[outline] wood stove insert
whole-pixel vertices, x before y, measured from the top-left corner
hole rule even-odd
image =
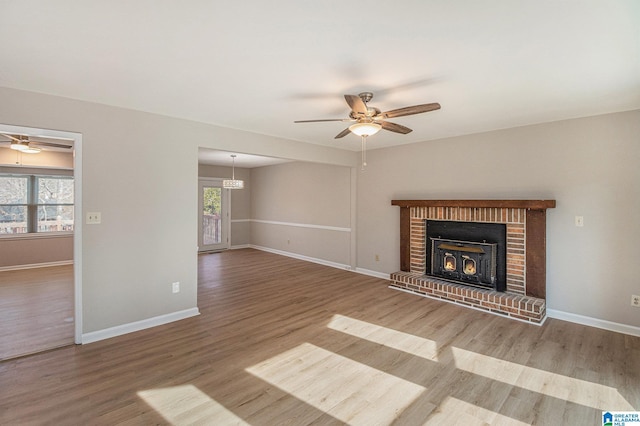
[[[426,220],[426,240],[425,273],[432,276],[469,285],[492,289],[499,291],[506,291],[506,228],[505,224],[489,223],[480,223],[453,221]]]

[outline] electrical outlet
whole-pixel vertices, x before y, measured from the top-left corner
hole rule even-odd
[[[584,225],[584,220],[583,216],[575,216],[575,226],[578,227],[583,227]]]
[[[375,257],[375,261],[378,262],[380,261],[380,258],[378,254],[376,254]]]
[[[640,307],[640,296],[638,295],[632,295],[631,300],[631,305],[635,307]]]
[[[88,212],[86,215],[86,223],[89,224],[100,224],[101,222],[101,213],[99,212]]]
[[[172,292],[175,293],[179,293],[180,291],[180,282],[173,282],[172,285]]]

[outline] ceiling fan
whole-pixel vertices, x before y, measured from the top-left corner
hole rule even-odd
[[[344,122],[353,122],[353,124],[335,136],[335,139],[341,138],[352,132],[359,136],[369,136],[382,129],[397,133],[404,134],[410,133],[412,129],[396,123],[386,121],[386,119],[400,117],[433,111],[441,108],[440,103],[433,103],[423,104],[405,107],[383,112],[378,108],[367,106],[368,102],[373,98],[373,93],[369,92],[364,92],[357,95],[344,95],[345,99],[351,110],[349,114],[349,118],[343,119],[328,119],[306,120],[293,121],[296,123],[323,122],[337,121]]]
[[[30,140],[29,136],[25,135],[16,135],[0,133],[0,136],[8,140],[0,140],[0,146],[7,146],[12,149],[22,152],[29,153],[36,153],[41,151],[40,147],[47,147],[65,149],[72,149],[73,145],[71,145],[36,140]]]

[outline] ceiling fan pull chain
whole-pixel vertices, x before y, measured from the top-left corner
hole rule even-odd
[[[361,148],[362,156],[362,163],[361,170],[365,171],[364,170],[367,164],[366,161],[366,140],[367,136],[366,135],[362,135],[361,139],[362,149]]]

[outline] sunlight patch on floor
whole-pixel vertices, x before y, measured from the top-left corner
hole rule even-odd
[[[376,325],[366,322],[336,314],[328,324],[328,328],[392,348],[398,350],[423,358],[430,360],[437,361],[438,357],[437,345],[435,341],[427,339],[410,334]]]
[[[249,425],[226,408],[192,385],[182,385],[173,387],[144,390],[137,393],[143,400],[166,420],[173,425],[194,424],[239,425]]]
[[[612,406],[619,410],[633,410],[634,408],[615,388],[511,362],[452,346],[451,350],[457,369],[468,372],[499,382],[504,383],[524,389],[601,410],[610,410]],[[438,347],[435,341],[369,323],[340,315],[334,315],[328,326],[328,328],[433,361],[438,361]]]
[[[634,410],[632,406],[615,388],[547,371],[526,366],[458,348],[452,347],[456,368],[465,371],[535,392],[602,410],[610,410],[612,406],[617,410]]]
[[[499,425],[528,426],[529,424],[484,408],[448,395],[438,407],[436,411],[430,416],[425,424],[432,425],[463,425],[467,426],[476,425]]]
[[[308,343],[304,343],[294,348],[246,369],[246,371],[341,421],[351,424],[389,424],[426,389],[423,387]]]

